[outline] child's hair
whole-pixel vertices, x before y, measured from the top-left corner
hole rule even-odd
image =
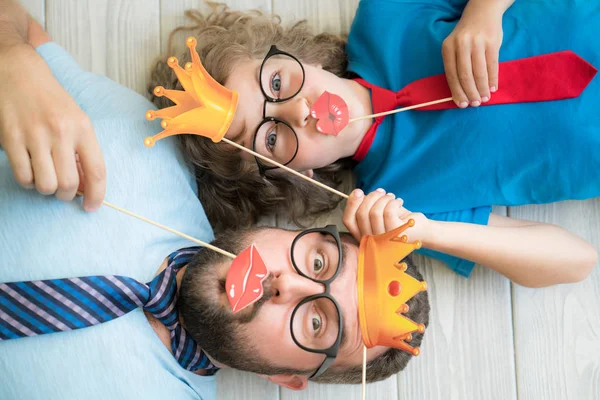
[[[267,172],[267,177],[261,177],[254,161],[243,160],[238,149],[224,143],[214,143],[209,139],[195,135],[179,135],[185,156],[193,164],[198,184],[198,195],[214,229],[238,228],[254,224],[260,216],[283,213],[298,224],[298,217],[314,216],[331,210],[336,207],[340,200],[337,196],[291,174],[283,171]],[[209,3],[213,10],[206,16],[197,10],[188,10],[185,15],[193,21],[193,25],[176,28],[170,35],[168,55],[173,55],[172,41],[177,32],[185,32],[187,36],[195,36],[197,40],[197,50],[204,66],[214,79],[223,85],[236,66],[251,59],[263,59],[272,44],[283,50],[289,52],[305,63],[320,64],[326,70],[342,77],[346,75],[347,59],[345,48],[346,40],[342,36],[325,33],[314,35],[305,21],[297,22],[288,28],[284,28],[279,17],[266,15],[259,11],[242,12],[230,10],[226,5]],[[330,186],[338,186],[352,164],[352,160],[344,159],[314,171],[314,178]],[[151,94],[155,86],[161,85],[168,89],[181,88],[175,75],[166,63],[166,58],[162,58],[154,65],[148,90]],[[168,98],[152,96],[152,100],[160,109],[172,105]],[[186,54],[179,58],[181,66],[191,58]]]

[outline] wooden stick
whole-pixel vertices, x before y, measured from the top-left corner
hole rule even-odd
[[[362,400],[365,400],[366,396],[366,366],[367,354],[367,350],[366,346],[363,345],[363,354],[362,375]]]
[[[389,111],[360,117],[354,118],[349,120],[349,123],[364,119],[373,118],[386,115],[397,113],[414,109],[428,106],[446,102],[451,101],[452,97],[442,99],[433,101],[419,104]]]
[[[133,217],[155,226],[165,230],[186,239],[201,245],[202,246],[217,252],[231,258],[231,259],[235,259],[236,255],[233,254],[214,246],[185,234],[143,217],[133,213],[127,210],[107,202],[103,200],[103,204],[109,207]]]
[[[309,177],[264,156],[234,142],[226,138],[224,138],[221,140],[241,150],[245,151],[262,160],[266,161],[283,169],[293,174],[318,186],[342,197],[348,200],[349,196],[339,191],[321,183]]]

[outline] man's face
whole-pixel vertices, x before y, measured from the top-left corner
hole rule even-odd
[[[301,349],[292,339],[290,325],[293,311],[300,302],[308,296],[323,293],[325,289],[323,284],[317,283],[298,274],[292,263],[290,252],[293,240],[300,233],[272,229],[260,231],[251,238],[261,255],[271,275],[265,287],[268,300],[259,304],[254,318],[244,326],[248,337],[253,339],[252,345],[262,358],[281,368],[304,370],[316,370],[325,359],[325,355],[312,353]],[[355,366],[361,364],[363,344],[359,325],[357,299],[357,271],[358,249],[355,243],[344,242],[343,260],[339,274],[331,285],[331,295],[339,304],[342,314],[344,338],[333,366]],[[310,344],[320,335],[319,331],[338,322],[333,321],[329,312],[301,307],[294,318],[294,333],[298,342]],[[307,239],[300,242],[294,247],[294,258],[297,264],[305,264],[307,269],[316,264],[320,268],[322,263],[335,258],[338,251],[334,243],[318,239],[320,235],[310,235]],[[231,263],[218,265],[216,279],[225,279]],[[372,359],[385,352],[388,347],[375,347],[368,350],[368,360]],[[219,303],[227,305],[226,309],[231,310],[225,293],[219,293]],[[254,311],[250,308],[240,312],[241,315]],[[336,266],[329,265],[325,268],[335,268]]]

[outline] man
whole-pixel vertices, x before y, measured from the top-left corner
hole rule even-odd
[[[52,90],[57,84],[70,95],[46,106],[65,106],[71,100],[89,117],[107,167],[107,198],[112,202],[201,239],[211,240],[212,232],[196,195],[195,181],[172,141],[150,151],[141,146],[143,138],[160,131],[159,125],[144,120],[146,110],[153,107],[143,97],[105,78],[84,72],[64,50],[52,43],[40,27],[31,20],[25,30],[27,43],[3,48],[3,58],[19,62],[5,63],[0,71],[0,82],[22,83],[34,79],[41,84],[36,91],[15,90],[0,109],[4,129],[8,126],[7,105],[27,104],[39,112],[40,99],[60,98],[61,94]],[[161,324],[137,309],[113,321],[88,328],[27,338],[0,341],[0,399],[46,399],[215,398],[214,377],[191,373],[180,366],[170,352],[169,334]],[[181,305],[183,324],[217,364],[266,374],[274,382],[297,389],[305,387],[307,380],[324,361],[325,356],[301,349],[295,342],[290,342],[290,314],[306,295],[324,293],[323,285],[300,275],[297,270],[319,245],[332,245],[319,235],[297,241],[292,259],[290,253],[295,233],[276,230],[259,230],[237,234],[227,234],[216,243],[236,251],[245,248],[251,240],[258,246],[271,274],[265,284],[265,297],[251,309],[234,316],[225,306],[221,283],[229,265],[208,251],[200,251],[188,270],[182,271]],[[133,277],[141,282],[150,282],[166,254],[190,244],[186,241],[105,207],[92,214],[83,213],[79,202],[64,203],[21,189],[14,178],[5,147],[0,154],[0,250],[4,256],[0,270],[0,283],[113,274]],[[342,338],[337,358],[320,379],[332,382],[357,381],[361,344],[356,314],[356,264],[357,246],[346,238],[342,253],[331,253],[340,272],[330,284],[330,295],[340,303]],[[369,362],[382,366],[370,369],[370,380],[380,379],[404,367],[409,356],[376,347],[369,352]],[[40,191],[50,194],[59,189],[58,198],[69,199],[73,184],[62,185],[60,168],[56,168],[55,190],[37,183],[46,169],[33,167],[30,182]],[[307,324],[293,329],[297,341],[311,345],[303,329],[329,329],[327,314],[310,316],[303,307],[296,315],[308,315]],[[428,304],[422,294],[422,307],[411,307],[425,317],[418,322],[426,323]],[[5,319],[16,311],[1,303],[0,310]],[[84,167],[83,176],[86,183],[95,170]],[[319,254],[314,268],[326,263],[325,253]],[[5,10],[22,11],[19,7],[1,7]],[[39,114],[31,113],[30,120],[35,121]],[[204,293],[204,285],[214,285]],[[254,338],[268,338],[267,343]]]

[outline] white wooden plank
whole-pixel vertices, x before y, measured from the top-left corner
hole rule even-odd
[[[514,285],[514,304],[515,344],[517,365],[519,400],[559,400],[600,399],[600,269],[596,268],[592,275],[581,283],[555,286],[543,289],[528,289]],[[600,250],[600,199],[583,202],[566,202],[549,205],[511,208],[510,212],[512,217],[554,223],[580,235],[594,244]]]
[[[185,19],[184,12],[189,9],[199,9],[203,11],[209,11],[210,9],[203,0],[179,0],[175,1],[169,0],[160,0],[161,14],[161,50],[164,54],[168,49],[168,41],[170,32],[177,27],[190,24],[190,21]],[[271,12],[271,0],[230,0],[225,3],[233,10],[244,10],[257,9],[266,12]],[[185,38],[191,34],[188,32],[183,32],[175,37],[176,43],[184,43]],[[183,50],[186,47],[182,46]]]
[[[55,41],[65,47],[85,69],[108,77],[141,93],[145,93],[150,65],[153,60],[160,52],[159,41],[160,30],[159,19],[159,0],[47,0],[47,29]]]
[[[358,400],[362,400],[362,389],[361,385],[333,385],[317,384],[311,382],[306,390],[302,391],[294,391],[287,389],[281,389],[281,400],[322,400],[333,399]],[[367,385],[366,396],[367,400],[397,400],[397,381],[395,376],[391,376],[387,380]]]
[[[261,378],[254,374],[228,369],[220,371],[217,375],[217,398],[220,400],[233,400],[246,399],[251,400],[255,399],[266,400],[278,400],[279,396],[278,387],[266,380]]]
[[[469,279],[462,278],[437,261],[420,257],[415,260],[423,267],[425,280],[429,283],[429,297],[431,308],[430,321],[421,348],[421,354],[410,362],[405,373],[398,374],[399,399],[405,399],[492,399],[516,399],[515,369],[514,365],[510,284],[506,278],[478,265]],[[493,209],[496,214],[507,215],[504,206]]]
[[[317,31],[324,31],[334,33],[348,33],[358,4],[360,0],[330,0],[326,1],[314,0],[295,1],[279,0],[273,0],[273,12],[280,15],[285,23],[307,19],[312,27]]]
[[[36,19],[44,28],[45,26],[45,0],[20,0],[20,4],[24,6],[32,17]]]

